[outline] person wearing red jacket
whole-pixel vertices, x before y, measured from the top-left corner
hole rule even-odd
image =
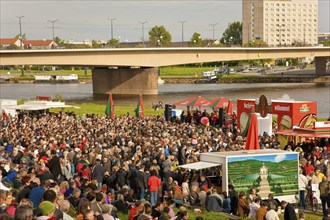
[[[305,174],[307,177],[308,175],[311,171],[314,171],[314,167],[311,163],[311,160],[307,160],[307,164],[304,166]]]
[[[156,170],[152,170],[151,173],[151,175],[148,180],[148,184],[150,193],[150,201],[152,206],[154,206],[156,204],[158,196],[158,190],[161,184],[160,178],[157,175],[157,174]]]

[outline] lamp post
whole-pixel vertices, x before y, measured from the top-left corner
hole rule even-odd
[[[232,48],[233,42],[233,37],[231,35],[230,40],[230,45]]]
[[[212,35],[212,40],[214,40],[215,26],[219,24],[220,23],[216,23],[214,24],[210,24],[212,27],[213,34]]]
[[[19,34],[20,33],[19,37],[20,41],[20,47],[22,50],[22,32],[21,23],[21,19],[25,16],[17,16],[15,17],[19,19],[19,32],[20,30]]]
[[[183,47],[184,39],[184,23],[188,22],[186,21],[179,21],[180,24],[181,22],[182,30],[182,45]]]
[[[142,25],[142,43],[144,46],[144,25],[148,22],[146,21],[142,22],[138,22]]]
[[[111,23],[111,41],[113,38],[113,21],[117,19],[115,18],[109,18],[111,19],[106,19],[109,20]]]
[[[53,42],[53,46],[51,47],[54,47],[55,39],[54,31],[55,27],[54,28],[54,23],[58,21],[58,19],[54,20],[47,20],[52,23],[52,32]]]

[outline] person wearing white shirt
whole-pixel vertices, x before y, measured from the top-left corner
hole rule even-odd
[[[306,186],[308,185],[308,181],[307,177],[303,174],[303,170],[300,169],[299,172],[298,181],[299,195],[300,207],[303,207],[305,203],[305,194]]]
[[[250,208],[249,216],[247,217],[251,218],[255,218],[256,216],[257,211],[260,207],[260,203],[261,201],[259,197],[256,197],[254,201],[251,203]]]

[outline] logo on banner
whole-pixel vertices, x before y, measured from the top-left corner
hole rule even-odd
[[[267,116],[268,110],[268,103],[267,99],[265,95],[261,95],[259,99],[259,112],[261,117],[264,118]]]
[[[300,112],[309,112],[310,110],[310,108],[306,105],[308,104],[303,104],[300,109]]]
[[[290,106],[286,106],[276,105],[275,108],[276,111],[290,111]]]

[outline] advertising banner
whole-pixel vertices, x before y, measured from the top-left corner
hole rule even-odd
[[[301,128],[313,128],[314,124],[316,120],[317,107],[316,102],[292,101],[278,101],[274,100],[272,103],[272,114],[277,114],[277,123],[279,131],[285,130],[289,130],[293,128],[293,126],[297,126]],[[288,135],[278,135],[278,139],[280,143],[282,148],[287,144],[288,140]]]
[[[233,185],[236,191],[240,192],[243,191],[248,194],[250,188],[255,188],[258,195],[260,195],[262,199],[267,199],[270,193],[274,194],[275,197],[293,195],[298,195],[298,153],[285,153],[281,154],[257,155],[249,155],[237,157],[228,157],[228,176],[229,184]]]
[[[237,102],[237,113],[238,127],[242,133],[242,131],[244,131],[247,124],[251,109],[251,108],[255,108],[255,100],[253,99],[238,99]]]

